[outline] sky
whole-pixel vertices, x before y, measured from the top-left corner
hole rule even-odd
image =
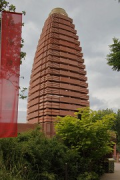
[[[26,16],[23,16],[23,21],[25,25],[22,30],[22,36],[25,42],[23,50],[27,53],[25,60],[21,66],[21,76],[24,76],[24,79],[20,78],[20,87],[29,87],[30,76],[35,53],[38,42],[44,23],[52,9],[58,7],[65,9],[69,17],[73,19],[73,23],[75,24],[75,28],[79,37],[80,44],[84,56],[87,74],[89,92],[90,108],[94,110],[105,109],[112,109],[116,112],[120,107],[120,72],[113,71],[111,67],[107,65],[106,55],[110,53],[109,45],[113,43],[113,38],[115,37],[120,39],[120,3],[116,0],[9,0],[10,4],[14,4],[16,7],[16,12],[26,11]],[[19,105],[18,122],[26,122],[27,100],[19,100]]]

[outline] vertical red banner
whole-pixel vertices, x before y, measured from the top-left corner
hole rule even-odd
[[[1,49],[0,70],[0,138],[7,137],[16,137],[17,135],[17,126],[18,106],[19,84],[20,64],[20,49],[21,39],[22,19],[22,14],[20,13],[15,13],[4,11],[3,13],[2,11],[1,28]]]

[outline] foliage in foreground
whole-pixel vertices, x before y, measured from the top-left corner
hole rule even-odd
[[[101,173],[97,171],[101,170],[100,169],[99,164],[101,167],[101,163],[104,157],[112,151],[113,143],[112,145],[110,131],[114,123],[115,118],[115,114],[113,113],[104,115],[102,112],[98,111],[98,112],[90,110],[89,108],[82,108],[84,109],[79,109],[79,112],[75,115],[77,115],[76,117],[67,116],[62,118],[58,117],[56,125],[55,124],[56,129],[56,133],[58,136],[66,146],[77,151],[79,155],[80,161],[82,158],[85,162],[82,162],[87,165],[84,170],[83,163],[82,165],[80,171],[80,172],[84,172],[86,168],[86,172],[96,171],[94,172]],[[78,115],[79,113],[81,117],[81,119],[76,118]]]
[[[116,139],[117,151],[120,152],[120,109],[118,109],[116,113],[115,112],[116,116],[113,126],[111,128],[113,136],[113,139],[116,134]],[[99,119],[103,116],[114,113],[112,109],[107,109],[103,110],[100,110],[98,111],[99,115]]]
[[[55,138],[51,139],[47,139],[38,129],[27,133],[20,134],[17,138],[1,139],[0,144],[0,148],[2,163],[1,165],[5,167],[3,169],[14,177],[16,178],[33,180],[43,179],[47,179],[47,176],[50,176],[53,180],[53,176],[57,177],[58,173],[60,177],[63,176],[61,173],[64,172],[64,161],[67,149],[64,145],[58,142]]]
[[[120,110],[119,108],[116,114],[116,119],[115,124],[113,129],[114,129],[115,132],[116,130],[117,140],[117,150],[120,154]]]
[[[62,118],[58,116],[58,121],[55,127],[56,127],[56,133],[62,140],[66,146],[72,148],[70,149],[75,149],[79,152],[82,157],[91,157],[92,159],[96,158],[98,159],[109,153],[111,151],[110,142],[111,144],[110,138],[111,140],[110,134],[110,130],[114,123],[115,118],[115,114],[113,113],[102,116],[98,110],[98,112],[90,110],[89,108],[81,108],[77,114],[75,115],[81,114],[81,119],[78,119],[76,115],[76,117],[66,116]]]
[[[101,115],[101,113],[96,112],[89,109],[80,109],[77,115],[74,117],[67,116],[63,118],[58,118],[59,121],[56,125],[56,129],[57,135],[50,139],[45,137],[38,127],[36,130],[31,131],[21,134],[16,138],[12,138],[0,139],[0,180],[58,180],[62,180],[67,176],[69,180],[91,180],[89,179],[95,180],[99,179],[99,175],[103,173],[103,165],[102,163],[105,155],[111,151],[110,135],[109,131],[114,121],[115,116],[113,113],[108,115]],[[78,114],[81,114],[81,120],[77,118]]]

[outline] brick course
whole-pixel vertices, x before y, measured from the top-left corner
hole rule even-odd
[[[29,89],[28,102],[28,106],[27,117],[28,123],[40,123],[44,132],[49,136],[53,136],[55,132],[53,123],[56,116],[74,115],[77,108],[89,106],[88,85],[86,82],[87,80],[84,62],[83,56],[82,49],[78,40],[77,31],[75,30],[75,26],[72,19],[65,14],[57,13],[56,12],[50,14],[46,21],[42,30],[35,55],[34,61],[32,69]]]

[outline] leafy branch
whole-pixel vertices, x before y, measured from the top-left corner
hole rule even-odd
[[[26,87],[23,87],[19,95],[20,99],[26,99],[27,97],[25,94],[25,93],[27,89]],[[20,87],[20,89],[21,89],[21,88]]]
[[[106,60],[107,58],[107,64],[110,66],[112,66],[112,69],[118,71],[120,71],[120,43],[119,39],[115,38],[113,38],[113,44],[111,45],[109,45],[110,51],[109,55],[108,53]]]

